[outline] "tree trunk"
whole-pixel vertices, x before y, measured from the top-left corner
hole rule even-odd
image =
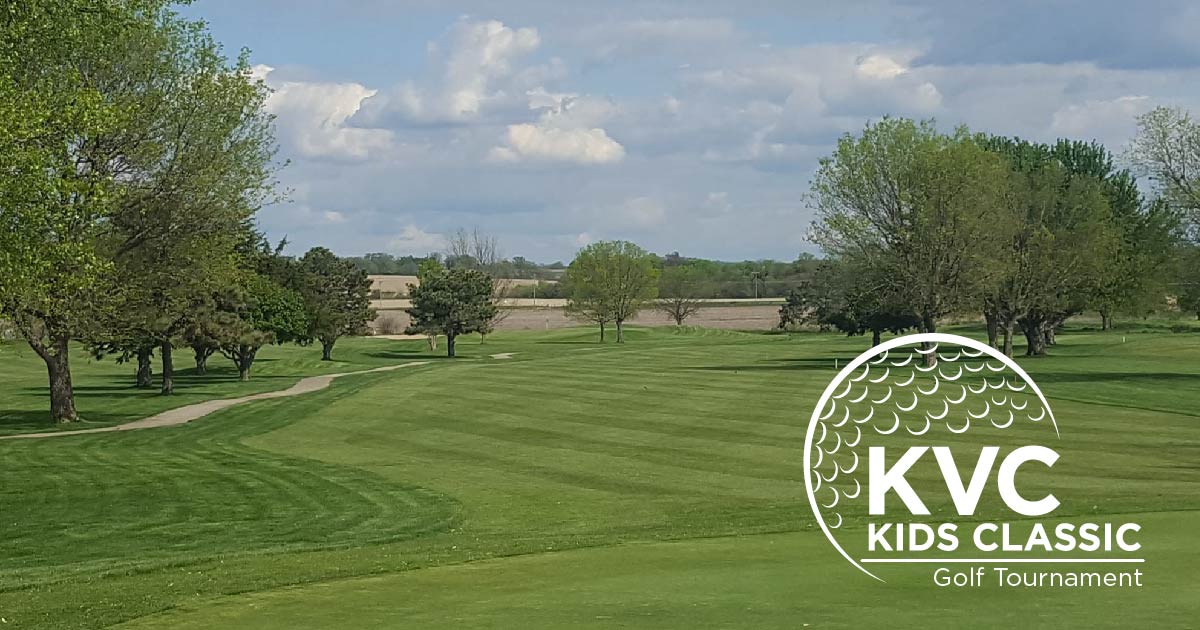
[[[455,349],[456,343],[456,335],[448,332],[446,345],[447,351],[447,355],[450,359],[456,357],[456,353]]]
[[[1013,348],[1014,322],[1008,319],[1003,326],[1003,346],[1002,346],[1005,356],[1013,357]]]
[[[881,331],[877,329],[872,329],[872,347],[880,345],[881,341]]]
[[[623,320],[618,319],[613,323],[615,323],[616,335],[616,343],[620,344],[624,342],[623,331]]]
[[[207,359],[211,356],[214,351],[210,348],[205,346],[193,346],[196,374],[201,375],[205,375],[207,372]]]
[[[606,325],[602,320],[599,324],[600,333],[599,337],[599,341],[602,343],[605,341]]]
[[[1045,353],[1045,337],[1041,320],[1031,320],[1027,319],[1021,323],[1022,329],[1027,341],[1026,356],[1043,356]]]
[[[428,335],[427,340],[430,352],[436,351],[437,347],[437,339],[436,335]]]
[[[923,355],[923,362],[926,368],[936,366],[937,362],[937,351],[931,351],[936,345],[931,342],[922,342],[922,349],[929,351]],[[925,333],[931,333],[936,332],[936,322],[932,316],[926,315],[921,318],[920,332]]]
[[[69,339],[63,336],[57,339],[52,340],[52,348],[45,348],[46,352],[41,354],[47,366],[50,387],[51,409],[51,420],[56,423],[70,423],[78,420],[73,397],[73,386],[69,363]]]
[[[1043,332],[1046,347],[1056,345],[1056,331],[1054,325],[1046,325]]]
[[[136,352],[137,362],[136,387],[141,388],[148,388],[152,386],[152,376],[153,372],[152,365],[152,347],[138,348]]]
[[[1100,312],[1102,324],[1102,331],[1107,331],[1111,330],[1112,325],[1111,318],[1111,314],[1106,310],[1101,310]]]
[[[235,361],[238,367],[240,381],[249,381],[253,362],[258,348],[243,345],[238,348]]]
[[[999,325],[999,317],[993,312],[985,310],[984,314],[985,318],[989,346],[994,347],[992,348],[998,347]]]
[[[161,344],[160,351],[162,367],[161,390],[161,395],[169,395],[173,394],[173,365],[172,346],[169,341],[165,341]]]
[[[322,361],[332,361],[332,352],[336,339],[331,339],[327,340],[322,340]]]

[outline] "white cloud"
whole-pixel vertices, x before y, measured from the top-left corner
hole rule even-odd
[[[652,197],[641,196],[627,200],[611,212],[612,217],[621,223],[631,224],[638,227],[649,227],[658,226],[666,223],[668,212],[664,205]]]
[[[706,214],[724,214],[732,209],[732,205],[730,201],[728,192],[724,191],[717,191],[715,192],[709,192],[706,196],[701,206]]]
[[[512,28],[496,20],[474,21],[461,19],[451,28],[445,44],[430,44],[432,75],[426,82],[405,81],[389,91],[367,99],[354,123],[371,126],[461,123],[477,119],[489,109],[512,107],[523,100],[526,90],[564,72],[560,61],[552,60],[548,65],[520,68],[517,63],[539,47],[540,38],[535,28]]]
[[[682,15],[714,16],[720,11],[658,5],[631,10],[632,20],[598,5],[560,10],[558,20],[533,11],[508,13],[538,17],[536,22],[455,21],[429,50],[428,72],[370,83],[294,81],[296,69],[260,69],[270,84],[286,88],[273,98],[284,156],[295,162],[282,176],[298,202],[263,211],[263,225],[275,238],[287,233],[301,247],[323,242],[344,253],[398,250],[422,254],[445,247],[439,230],[450,225],[480,225],[498,236],[510,253],[544,261],[564,258],[579,245],[599,239],[626,238],[653,250],[730,258],[796,255],[813,215],[803,202],[812,170],[843,132],[859,133],[865,122],[882,116],[935,117],[943,130],[963,122],[975,130],[1048,141],[1060,136],[1100,139],[1115,151],[1130,138],[1134,114],[1161,103],[1200,108],[1200,69],[1182,64],[1165,67],[1113,66],[1077,58],[947,60],[928,37],[889,36],[887,41],[847,41],[842,37],[875,36],[876,31],[838,32],[837,42],[804,43],[805,34],[821,32],[815,23],[795,35],[760,29],[742,6],[731,22]],[[605,37],[579,38],[584,31],[614,38],[609,56],[597,59]],[[593,165],[565,178],[563,164]]]
[[[566,128],[597,127],[620,113],[620,108],[610,100],[586,95],[568,94],[553,95],[535,92],[531,94],[530,109],[545,109],[539,120],[539,124],[549,127]],[[543,105],[553,96],[558,100],[548,105]]]
[[[423,255],[443,250],[447,245],[447,241],[443,234],[426,232],[414,225],[410,224],[402,229],[400,233],[391,239],[388,244],[388,250],[397,255]]]
[[[886,55],[874,54],[862,58],[857,62],[856,71],[862,77],[874,79],[892,79],[907,72],[908,68]]]
[[[731,20],[718,18],[674,18],[672,19],[644,19],[627,22],[621,27],[625,32],[644,39],[662,41],[687,41],[707,44],[713,41],[731,38],[735,35],[736,30]]]
[[[912,72],[908,64],[919,52],[914,49],[898,49],[887,51],[873,50],[868,54],[853,59],[849,67],[845,66],[846,58],[835,58],[831,64],[823,69],[820,79],[820,93],[826,109],[846,114],[861,114],[876,116],[885,114],[922,117],[937,114],[944,99],[935,83]]]
[[[1072,104],[1061,107],[1053,115],[1050,127],[1051,131],[1058,135],[1120,143],[1131,137],[1136,129],[1135,117],[1154,107],[1148,96],[1127,95],[1109,100],[1090,100],[1080,104]]]
[[[392,132],[384,129],[367,129],[345,126],[347,119],[356,113],[364,100],[377,92],[357,83],[327,83],[272,80],[273,68],[261,64],[253,69],[252,75],[263,80],[274,90],[266,102],[266,109],[277,117],[276,124],[282,140],[303,157],[360,160],[367,159],[374,153],[388,149],[392,140]]]
[[[738,38],[738,31],[732,20],[721,18],[678,17],[658,19],[640,19],[605,22],[580,28],[572,35],[570,43],[586,50],[590,57],[608,62],[640,56],[697,51],[732,42]]]
[[[603,128],[561,128],[539,124],[524,124],[508,125],[505,145],[493,148],[489,156],[496,161],[540,160],[572,162],[584,164],[596,164],[618,162],[624,158],[625,151],[623,146],[608,136]]]
[[[265,64],[256,64],[250,68],[249,75],[254,80],[265,82],[269,74],[274,71],[274,68]]]

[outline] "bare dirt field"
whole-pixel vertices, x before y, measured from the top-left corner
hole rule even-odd
[[[715,328],[743,330],[768,330],[774,328],[778,321],[778,305],[755,305],[717,306],[701,309],[698,313],[687,320],[687,324]],[[544,330],[583,325],[578,321],[568,318],[561,308],[518,308],[507,310],[508,314],[498,328],[502,330]],[[380,311],[373,325],[374,330],[384,334],[402,333],[408,322],[408,317],[402,310]],[[655,311],[644,311],[629,323],[645,325],[665,325],[673,323],[665,314]]]

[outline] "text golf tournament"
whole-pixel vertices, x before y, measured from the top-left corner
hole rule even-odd
[[[989,582],[997,586],[1014,588],[1027,587],[1056,587],[1077,588],[1100,587],[1141,587],[1143,574],[1141,570],[1109,572],[1087,571],[1035,571],[1015,570],[1001,566],[992,567],[978,566],[963,570],[957,570],[946,567],[940,567],[933,572],[933,581],[939,587],[980,587]]]

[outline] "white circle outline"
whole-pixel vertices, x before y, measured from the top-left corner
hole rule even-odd
[[[1043,393],[1026,371],[1011,358],[991,346],[967,337],[945,333],[920,333],[893,338],[862,353],[841,369],[825,389],[812,413],[806,433],[804,452],[805,485],[810,507],[824,534],[840,555],[863,573],[881,582],[886,581],[866,569],[849,555],[834,538],[819,509],[812,483],[811,455],[815,430],[821,420],[818,415],[828,402],[836,387],[858,368],[875,356],[897,347],[927,342],[955,344],[972,348],[1000,361],[1023,378],[1037,396],[1048,413],[1057,437],[1059,433],[1054,415]]]

